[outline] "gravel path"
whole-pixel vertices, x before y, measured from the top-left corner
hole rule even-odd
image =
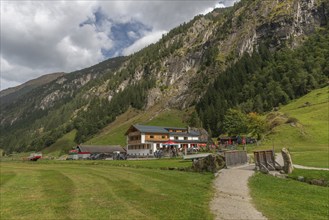
[[[293,163],[293,167],[299,169],[315,170],[322,170],[329,171],[329,168],[325,168],[311,167],[307,166],[299,165]],[[276,158],[275,160],[282,166],[284,165],[283,158],[282,159],[282,154],[280,153],[276,153]]]
[[[216,190],[215,196],[212,201],[210,205],[212,212],[215,214],[216,220],[228,219],[232,219],[236,220],[241,219],[267,219],[263,215],[254,208],[251,202],[251,198],[249,194],[248,183],[249,177],[253,175],[254,171],[254,165],[250,165],[246,166],[227,169],[223,169],[221,173],[217,176],[214,182],[214,186]]]

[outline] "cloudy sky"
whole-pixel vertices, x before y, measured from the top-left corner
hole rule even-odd
[[[195,15],[208,13],[216,7],[224,7],[233,5],[236,0],[202,0],[198,1],[180,0],[154,0],[142,1],[138,0],[132,1],[125,0],[117,1],[59,1],[28,1],[0,0],[1,16],[1,56],[1,90],[18,85],[47,73],[60,72],[69,72],[90,66],[108,58],[120,55],[128,55],[137,51],[151,43],[155,42],[171,29],[184,22],[191,20]]]

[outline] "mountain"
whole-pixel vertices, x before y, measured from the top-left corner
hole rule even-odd
[[[223,116],[228,108],[238,107],[247,112],[252,111],[262,112],[301,96],[314,89],[326,85],[328,76],[328,41],[328,20],[329,2],[322,0],[300,0],[278,1],[242,0],[231,8],[217,9],[204,16],[200,15],[172,30],[159,41],[130,56],[110,59],[89,68],[66,74],[53,81],[33,89],[10,104],[1,108],[1,133],[0,146],[8,151],[39,150],[51,145],[66,133],[76,129],[75,142],[86,142],[122,114],[132,108],[146,113],[155,106],[159,109],[193,109],[189,123],[200,121],[204,127],[214,135],[221,133]],[[291,61],[293,65],[288,65],[287,61]]]
[[[52,74],[47,74],[37,78],[29,81],[18,86],[9,88],[4,90],[0,91],[0,99],[1,105],[7,105],[19,98],[25,94],[38,87],[49,83],[64,75],[66,73],[50,73]]]

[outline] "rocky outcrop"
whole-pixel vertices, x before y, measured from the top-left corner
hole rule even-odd
[[[290,153],[289,152],[286,148],[283,148],[281,151],[283,159],[284,164],[283,169],[283,171],[287,174],[288,174],[292,173],[293,169],[293,165]]]
[[[192,169],[195,171],[200,172],[210,172],[215,173],[224,168],[225,166],[225,158],[219,155],[208,155],[207,157],[197,160],[194,161],[192,165]]]
[[[327,24],[327,20],[328,12],[325,6],[326,3],[317,3],[313,0],[298,0],[291,4],[284,4],[278,1],[275,6],[273,4],[271,12],[266,16],[270,19],[257,27],[256,34],[258,39],[258,43],[265,39],[269,42],[268,46],[272,48],[276,48],[281,46],[286,43],[292,47],[298,46],[299,40],[296,39],[301,36],[310,34],[314,32],[316,26],[322,26]],[[288,39],[291,42],[287,42]]]

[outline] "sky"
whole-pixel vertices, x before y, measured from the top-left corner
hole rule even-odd
[[[165,34],[173,28],[184,22],[188,21],[198,14],[206,14],[215,8],[232,6],[236,0],[155,0],[137,0],[133,1],[125,0],[118,1],[110,0],[90,1],[86,0],[78,1],[71,0],[67,1],[61,0],[54,1],[0,0],[0,33],[1,37],[0,42],[1,49],[0,60],[0,67],[1,73],[0,80],[1,90],[18,85],[42,75],[57,72],[70,72],[91,66],[104,60],[112,57],[132,54],[152,43],[156,42]]]

